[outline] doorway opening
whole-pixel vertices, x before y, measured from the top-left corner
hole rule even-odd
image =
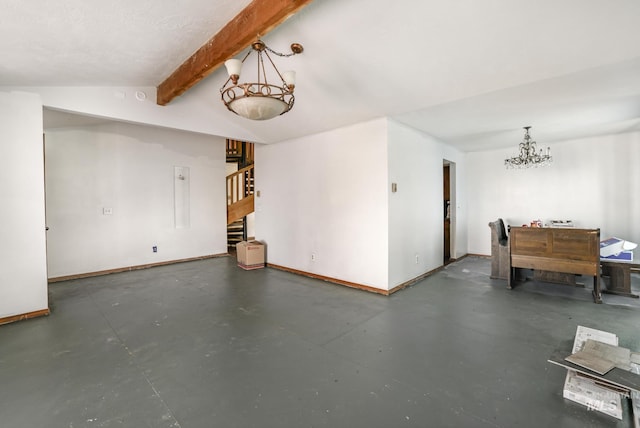
[[[455,164],[445,159],[443,162],[443,264],[447,264],[455,261],[454,255],[455,251],[454,245],[455,227]]]

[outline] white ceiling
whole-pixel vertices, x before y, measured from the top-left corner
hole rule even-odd
[[[277,142],[387,115],[468,152],[515,146],[522,138],[522,126],[532,125],[532,135],[540,144],[581,137],[640,130],[640,3],[636,0],[396,0],[316,0],[263,39],[275,50],[286,52],[291,42],[303,43],[306,52],[293,58],[275,60],[281,69],[295,68],[297,72],[296,103],[292,112],[267,122],[252,122],[227,112],[219,100],[219,90],[227,76],[219,69],[173,102],[197,103],[211,109],[213,117],[224,112],[230,135],[240,126],[256,136],[256,142]],[[108,2],[64,0],[37,3],[20,0],[4,0],[0,8],[3,24],[0,28],[0,86],[156,86],[246,5],[248,0],[219,1],[115,0]],[[47,112],[49,127],[71,119]]]

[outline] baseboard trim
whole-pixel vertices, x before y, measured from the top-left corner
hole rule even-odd
[[[381,295],[388,296],[396,292],[414,284],[431,275],[445,268],[442,266],[420,275],[403,283],[396,286],[389,290],[384,290],[373,287],[329,277],[295,269],[283,266],[268,263],[267,266],[272,268],[289,272],[296,274],[321,280],[335,284],[370,292]]]
[[[193,261],[222,257],[228,257],[230,253],[221,253],[219,254],[207,255],[190,258],[180,259],[147,264],[118,268],[106,270],[90,272],[57,277],[48,278],[48,283],[53,283],[84,278],[100,276],[111,274],[150,268],[167,265]]]
[[[6,317],[0,318],[0,325],[2,325],[15,322],[29,319],[44,316],[48,316],[50,313],[49,307],[45,309],[39,310],[17,315]]]
[[[408,287],[428,277],[437,272],[438,272],[444,268],[443,266],[437,268],[430,271],[424,273],[416,277],[398,285],[394,287],[390,290],[389,294],[392,294],[398,291]]]
[[[267,263],[267,267],[268,267],[296,274],[321,280],[335,284],[370,292],[387,296],[391,293],[387,290],[384,290],[369,286],[365,285],[342,280],[312,273],[291,268],[274,264]]]

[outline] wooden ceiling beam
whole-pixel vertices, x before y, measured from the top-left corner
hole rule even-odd
[[[200,48],[157,87],[157,104],[166,105],[176,97],[182,94],[216,69],[228,59],[236,55],[256,40],[257,35],[263,36],[282,22],[312,1],[313,0],[254,0],[205,44]]]

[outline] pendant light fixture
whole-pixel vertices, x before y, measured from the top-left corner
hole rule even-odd
[[[538,152],[537,149],[536,142],[531,139],[529,132],[530,126],[526,126],[523,142],[519,143],[519,152],[518,156],[505,159],[505,166],[510,169],[520,169],[533,167],[546,166],[552,164],[552,157],[550,153],[550,147],[547,148],[545,153],[541,148]]]
[[[225,64],[229,77],[221,89],[222,101],[230,111],[251,120],[268,120],[290,111],[294,104],[295,71],[279,72],[269,53],[283,57],[287,57],[302,53],[303,49],[302,45],[295,43],[291,45],[292,53],[288,54],[279,53],[271,49],[262,40],[258,40],[252,44],[251,49],[242,60],[236,59],[228,59]],[[249,57],[255,51],[257,62],[257,76],[256,81],[249,83],[239,83],[243,65]],[[270,73],[271,79],[278,78],[279,84],[269,83],[267,69],[265,65],[265,56],[273,70]]]

